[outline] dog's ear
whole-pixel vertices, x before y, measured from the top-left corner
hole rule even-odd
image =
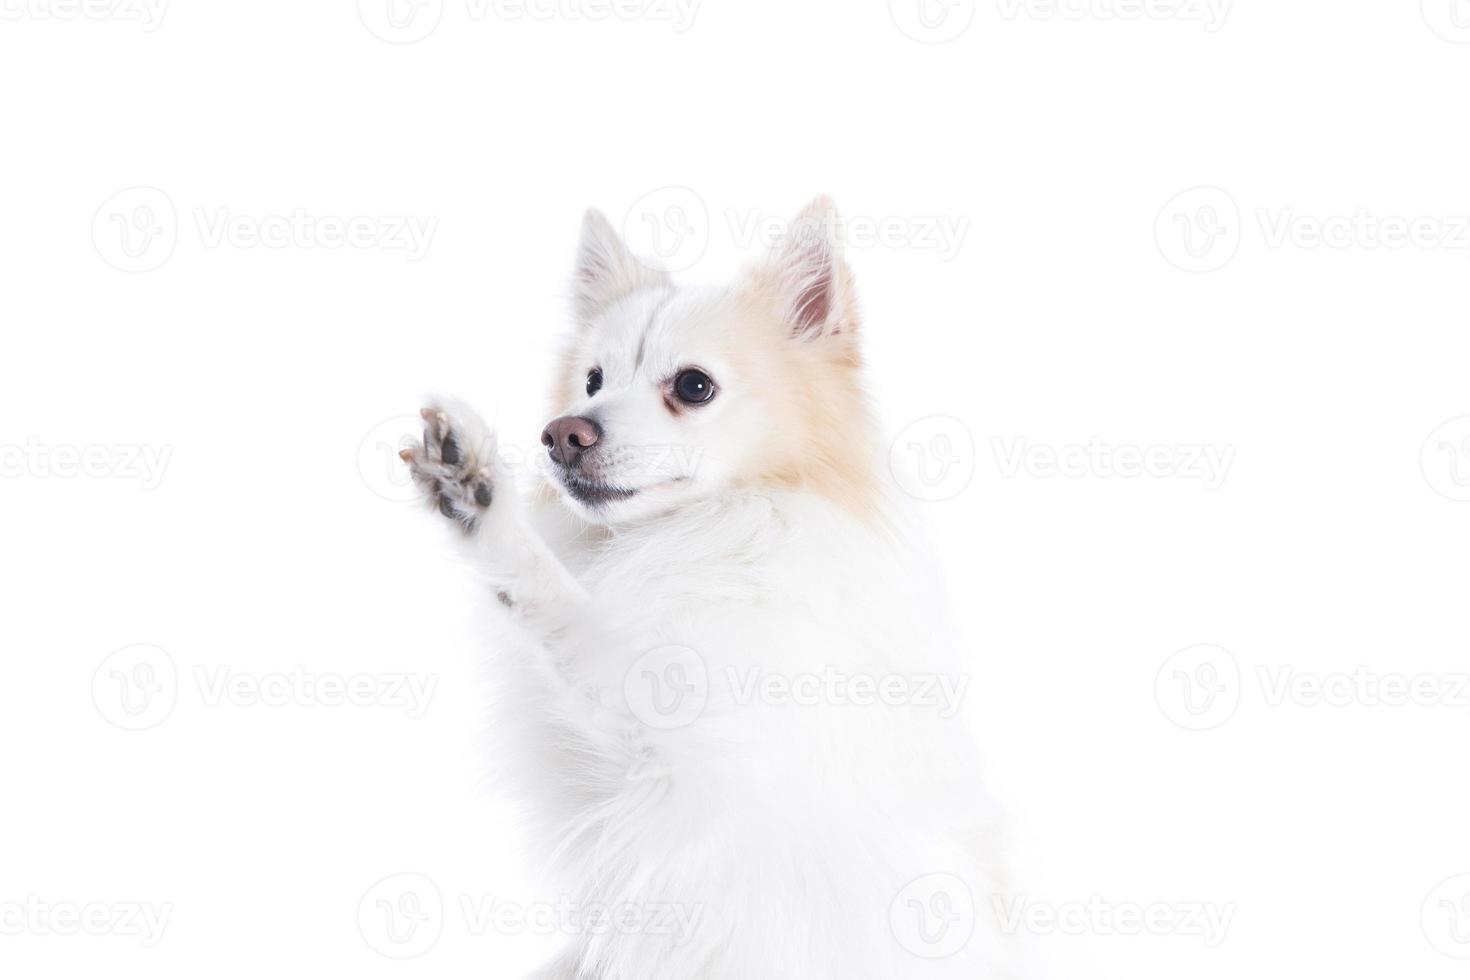
[[[823,195],[810,203],[800,214],[783,240],[776,245],[771,264],[783,318],[793,336],[806,339],[856,332],[858,321],[852,273],[841,253],[841,219],[833,201]]]
[[[579,323],[585,325],[591,322],[612,303],[639,288],[669,284],[668,273],[635,256],[603,213],[595,209],[589,209],[584,216],[574,281],[575,312]]]

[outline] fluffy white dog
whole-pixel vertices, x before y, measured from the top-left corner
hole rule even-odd
[[[544,487],[520,500],[491,432],[470,408],[447,399],[426,407],[424,443],[402,452],[429,504],[454,524],[510,624],[494,670],[507,686],[494,718],[518,790],[530,802],[555,889],[578,914],[578,939],[542,976],[550,980],[830,980],[992,977],[997,942],[988,921],[986,854],[994,848],[970,740],[956,714],[969,677],[952,655],[933,573],[885,492],[875,435],[861,385],[860,321],[835,209],[823,198],[810,205],[771,255],[727,289],[685,288],[632,254],[601,213],[586,216],[575,279],[576,323],[554,389],[558,415],[541,434],[549,459]]]

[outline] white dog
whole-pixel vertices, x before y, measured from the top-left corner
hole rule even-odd
[[[471,409],[448,400],[426,407],[424,443],[401,453],[431,505],[454,524],[512,624],[494,669],[507,686],[494,718],[519,791],[530,801],[555,887],[579,925],[576,942],[542,976],[550,980],[848,980],[991,977],[996,939],[984,926],[990,887],[983,856],[994,847],[968,735],[955,714],[969,678],[950,652],[932,573],[884,492],[873,428],[861,385],[860,322],[835,210],[822,198],[806,210],[771,256],[728,289],[685,289],[632,254],[601,213],[586,216],[575,283],[576,326],[554,386],[558,417],[543,431],[550,477],[529,500],[519,499],[491,432]]]

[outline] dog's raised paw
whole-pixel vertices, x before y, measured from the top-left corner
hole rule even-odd
[[[495,448],[493,434],[481,419],[471,411],[460,406],[435,404],[420,410],[424,425],[422,445],[405,448],[398,454],[407,463],[414,482],[430,505],[468,532],[474,529],[493,502],[495,484],[493,469]]]

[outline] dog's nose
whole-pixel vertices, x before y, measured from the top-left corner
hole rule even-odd
[[[553,420],[542,432],[541,441],[547,448],[552,459],[565,466],[573,466],[583,453],[599,441],[601,434],[600,427],[591,418],[567,416]]]

